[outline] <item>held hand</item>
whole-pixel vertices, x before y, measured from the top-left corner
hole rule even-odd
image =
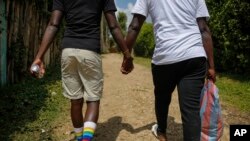
[[[42,61],[39,59],[35,59],[30,68],[30,72],[32,76],[38,78],[42,78],[45,73],[45,67],[43,61]],[[37,65],[38,67],[38,72],[35,72],[33,69],[32,71],[32,67],[33,65]]]
[[[210,68],[208,69],[207,78],[211,80],[215,83],[216,81],[216,74],[215,69]]]
[[[127,58],[125,57],[124,56],[123,61],[121,68],[121,72],[124,74],[127,74],[131,72],[134,68],[133,62],[133,58],[131,57]]]

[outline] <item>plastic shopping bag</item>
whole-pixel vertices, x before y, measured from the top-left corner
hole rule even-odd
[[[223,133],[223,124],[221,112],[221,108],[219,102],[218,88],[216,86],[211,80],[208,80],[205,84],[202,90],[200,102],[201,102],[200,106],[201,106],[200,112],[201,120],[201,130],[202,128],[201,135],[201,141],[219,141]]]

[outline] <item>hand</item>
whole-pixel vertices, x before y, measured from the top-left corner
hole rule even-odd
[[[36,73],[31,70],[31,69],[30,67],[30,72],[32,76],[38,78],[42,78],[45,73],[45,67],[43,61],[39,59],[35,59],[32,64],[31,66],[34,65],[38,65],[39,67],[39,73]]]
[[[125,57],[123,58],[123,62],[121,67],[121,71],[123,74],[127,74],[131,72],[134,68],[133,62],[133,58],[130,56],[129,58]]]
[[[216,81],[216,74],[215,69],[211,68],[208,69],[207,78],[211,80],[215,83]]]

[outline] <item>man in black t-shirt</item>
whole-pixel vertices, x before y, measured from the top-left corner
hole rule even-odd
[[[132,71],[133,67],[132,57],[125,43],[118,23],[115,14],[116,8],[114,0],[54,0],[52,14],[44,35],[41,46],[32,65],[38,65],[40,69],[38,74],[42,75],[45,73],[45,69],[43,61],[44,54],[55,37],[63,17],[66,19],[66,25],[64,35],[62,41],[62,52],[61,63],[62,79],[63,95],[71,100],[71,117],[77,141],[88,141],[92,139],[96,126],[98,120],[100,99],[102,95],[103,85],[103,78],[102,65],[100,51],[100,23],[103,12],[111,32],[116,42],[121,49],[124,55],[123,67],[121,69],[122,73],[127,74]],[[86,101],[87,106],[85,115],[83,119],[82,109],[84,100]],[[31,74],[35,74],[31,69]]]

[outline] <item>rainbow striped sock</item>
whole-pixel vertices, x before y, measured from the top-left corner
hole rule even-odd
[[[83,128],[82,127],[80,128],[74,128],[74,132],[76,140],[78,141],[82,141],[82,136]]]
[[[88,121],[84,123],[84,127],[83,132],[82,141],[91,141],[93,137],[96,126],[96,123],[95,123],[91,121]]]

